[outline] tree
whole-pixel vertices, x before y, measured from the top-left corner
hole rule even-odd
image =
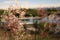
[[[52,10],[51,9],[47,9],[47,15],[50,15]]]
[[[0,9],[0,14],[1,16],[4,12],[4,10]]]
[[[1,10],[0,8],[0,22],[1,20],[1,15],[3,14],[4,10]]]
[[[26,17],[33,16],[33,17],[37,16],[37,12],[36,9],[27,9],[25,17],[26,15]]]

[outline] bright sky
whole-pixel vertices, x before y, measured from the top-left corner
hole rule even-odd
[[[45,7],[60,7],[60,0],[18,0],[18,4],[17,6],[15,0],[0,0],[0,9],[3,9],[1,8],[6,9],[10,6],[8,5],[14,5],[14,7],[19,6],[21,6],[23,8],[32,8]]]

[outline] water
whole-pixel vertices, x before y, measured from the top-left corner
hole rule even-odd
[[[19,19],[23,22],[20,22],[20,24],[25,24],[23,23],[28,24],[33,24],[35,22],[33,21],[38,21],[38,22],[42,19],[38,18],[28,18],[26,19]]]

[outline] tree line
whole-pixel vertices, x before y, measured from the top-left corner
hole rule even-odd
[[[37,9],[23,9],[23,10],[21,8],[20,11],[22,10],[23,11],[26,10],[25,18],[26,17],[27,17],[34,16],[32,17],[38,16],[37,13],[38,12]],[[45,10],[48,15],[52,13],[53,11],[53,13],[56,12],[56,15],[58,11],[60,15],[60,10],[54,9],[56,8],[50,8],[52,9],[48,8],[46,9]],[[6,12],[6,10],[0,9],[0,15],[3,15],[4,13],[5,10]],[[8,12],[5,13],[6,15]],[[9,10],[7,10],[7,11],[8,11]]]

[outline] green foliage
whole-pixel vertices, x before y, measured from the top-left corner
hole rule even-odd
[[[51,12],[51,9],[47,9],[47,12]]]
[[[37,16],[37,12],[36,9],[27,9],[26,14],[25,16],[28,17],[33,16],[33,17]]]
[[[39,25],[41,29],[43,29],[45,22],[41,22]]]
[[[40,30],[38,31],[43,31],[44,30],[44,26],[45,22],[40,22],[39,24],[39,28]]]
[[[6,10],[5,11],[3,14],[4,15],[8,15],[9,12]]]
[[[4,11],[5,10],[1,10],[0,8],[0,15],[2,15]]]
[[[1,20],[1,15],[3,14],[4,10],[1,10],[0,8],[0,22]]]
[[[47,13],[48,15],[53,14],[54,14],[55,11],[56,13],[57,14],[59,10],[58,10],[54,8],[49,8],[48,10],[47,8]],[[53,12],[53,13],[52,14],[52,12]]]
[[[34,22],[33,26],[34,24],[34,28],[38,28],[37,24],[38,26],[37,20],[33,21]]]
[[[56,12],[57,10],[53,8],[52,11]]]

